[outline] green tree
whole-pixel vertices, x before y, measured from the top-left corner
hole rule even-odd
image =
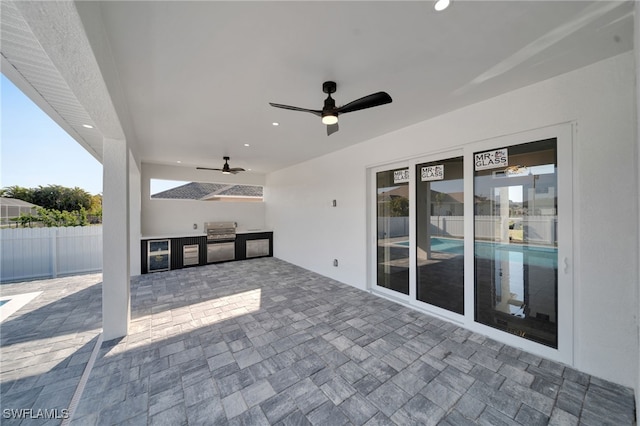
[[[19,217],[10,218],[9,220],[12,221],[16,222],[24,228],[28,227],[32,227],[32,223],[38,221],[37,217],[29,213],[20,213]]]
[[[88,217],[90,223],[102,223],[102,194],[98,194],[91,197],[91,205],[87,212]]]
[[[390,202],[390,216],[395,217],[404,217],[409,215],[409,202],[408,198],[404,197],[394,197]]]
[[[0,196],[8,198],[20,199],[21,200],[35,204],[32,200],[33,200],[33,189],[21,187],[16,185],[3,188],[0,192]]]
[[[81,208],[89,209],[91,206],[91,195],[83,189],[76,187],[72,188],[68,188],[57,185],[50,185],[45,187],[41,186],[33,190],[33,204],[49,209],[53,209],[61,211],[77,211]]]
[[[92,206],[92,196],[86,191],[78,187],[69,188],[58,185],[49,185],[47,186],[40,186],[36,188],[25,188],[18,186],[11,186],[3,189],[0,193],[3,197],[13,198],[18,199],[35,204],[46,209],[52,209],[62,211],[79,211],[83,208],[86,210],[90,210]]]
[[[16,221],[24,227],[29,226],[30,228],[35,221],[46,227],[58,227],[81,226],[85,226],[90,225],[87,216],[87,212],[83,207],[78,211],[61,211],[53,209],[46,209],[41,207],[37,207],[35,215],[27,214],[22,213],[18,218],[12,218],[11,220]]]

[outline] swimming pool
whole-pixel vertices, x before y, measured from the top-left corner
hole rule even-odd
[[[37,292],[19,294],[8,296],[3,296],[0,300],[0,322],[5,320],[14,313],[23,307],[36,297],[42,293],[41,291]]]

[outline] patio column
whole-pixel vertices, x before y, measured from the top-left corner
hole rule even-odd
[[[130,245],[129,236],[130,232],[129,215],[129,152],[126,140],[105,138],[103,144],[103,276],[102,293],[103,337],[104,341],[127,335],[130,316]]]
[[[640,2],[636,1],[634,5],[634,42],[636,81],[636,110],[635,114],[636,120],[636,130],[637,159],[636,171],[640,162],[640,120],[637,118],[640,111]],[[638,276],[636,294],[638,298],[636,305],[638,307],[636,316],[638,335],[638,340],[639,344],[638,351],[640,354],[640,265],[640,261],[637,266],[638,270],[637,272]],[[637,380],[635,389],[636,401],[636,407],[640,407],[640,356],[637,367]],[[637,212],[640,212],[640,173],[636,172],[636,176],[638,188]],[[636,410],[636,422],[640,421],[640,410]],[[640,252],[640,228],[638,234],[638,249]],[[638,219],[640,220],[640,213]]]

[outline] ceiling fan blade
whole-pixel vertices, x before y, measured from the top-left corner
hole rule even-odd
[[[339,130],[339,126],[337,122],[336,124],[328,125],[327,126],[327,136],[329,136]]]
[[[233,173],[236,172],[236,173],[238,172],[245,171],[245,169],[241,168],[230,168],[229,171]]]
[[[215,168],[200,167],[196,167],[196,169],[203,170],[222,171],[221,170],[223,169]]]
[[[268,103],[272,106],[278,108],[286,109],[296,111],[307,112],[320,116],[322,115],[322,111],[318,110],[314,110],[297,107],[293,106],[278,104],[272,103]]]
[[[336,112],[340,114],[345,113],[361,110],[386,104],[392,102],[390,95],[385,92],[378,92],[358,99],[338,108],[337,108]]]

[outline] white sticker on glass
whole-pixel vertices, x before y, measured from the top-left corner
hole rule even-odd
[[[404,169],[402,170],[398,170],[394,171],[394,184],[401,183],[409,182],[409,171],[408,169]]]
[[[508,149],[506,148],[500,149],[486,152],[474,154],[474,158],[475,168],[476,171],[490,169],[498,168],[508,166]]]
[[[435,165],[433,166],[426,166],[421,168],[421,181],[427,181],[444,180],[444,165]]]

